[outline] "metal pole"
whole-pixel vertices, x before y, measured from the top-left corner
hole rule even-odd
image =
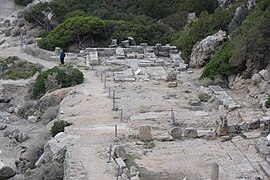
[[[120,117],[122,123],[123,119],[123,110],[121,108],[120,113],[121,111],[121,117],[120,115],[121,119]]]
[[[104,88],[106,88],[106,77],[105,75],[104,82]]]
[[[110,145],[109,152],[109,158],[107,162],[108,164],[111,160],[111,157],[112,145]]]
[[[115,110],[115,91],[113,91],[113,110]]]
[[[101,82],[103,82],[103,72],[101,70],[101,76],[100,74],[101,78]]]
[[[115,139],[117,136],[117,125],[115,125]]]

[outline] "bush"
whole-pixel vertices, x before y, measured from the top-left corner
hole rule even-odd
[[[61,120],[59,121],[54,122],[53,126],[51,127],[51,131],[52,137],[53,137],[59,133],[62,132],[64,132],[64,128],[67,126],[69,126],[72,124],[65,121]]]
[[[33,87],[32,94],[33,98],[39,98],[47,92],[52,91],[51,86],[55,88],[64,88],[73,86],[82,83],[84,79],[83,74],[82,72],[77,69],[76,69],[71,66],[63,66],[59,67],[55,67],[44,72],[40,73],[35,82]],[[52,77],[54,77],[56,81],[51,81]],[[55,85],[52,84],[55,83]],[[50,84],[50,86],[47,85]]]
[[[24,105],[24,106],[19,108],[17,113],[20,117],[24,118],[28,118],[26,117],[33,115],[36,109],[35,110],[36,104],[32,101],[27,101]]]
[[[37,64],[35,64],[22,60],[15,56],[11,56],[11,57],[6,58],[1,61],[0,62],[0,79],[10,79],[14,80],[23,79],[27,79],[31,77],[37,72],[41,70],[42,66]]]
[[[266,103],[265,101],[265,106],[266,108],[270,108],[270,96],[268,96]]]
[[[233,74],[236,71],[237,67],[233,67],[231,66],[229,61],[232,56],[234,49],[233,43],[231,41],[227,41],[229,42],[224,43],[221,50],[216,53],[213,59],[206,65],[200,78],[200,79],[207,78],[214,80],[215,78],[220,77],[225,78],[229,75]]]
[[[38,180],[36,179],[43,180],[43,179],[50,180],[62,180],[64,177],[64,165],[60,163],[54,162],[52,163],[42,164],[41,166],[35,169],[26,171],[25,176],[24,174],[25,179],[30,180]]]

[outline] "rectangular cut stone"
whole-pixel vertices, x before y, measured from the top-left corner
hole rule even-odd
[[[270,165],[265,161],[261,162],[259,163],[261,164],[259,164],[264,173],[269,177],[270,177]]]
[[[122,158],[117,158],[115,159],[116,163],[121,167],[119,168],[123,168],[122,169],[126,167],[126,165]]]
[[[152,140],[151,127],[149,126],[140,126],[139,129],[139,139],[143,141],[148,141]]]
[[[223,91],[225,91],[219,86],[209,86],[209,87],[213,92],[214,94],[218,94]]]
[[[117,48],[116,49],[116,55],[117,59],[125,59],[125,54],[123,48],[119,47]]]

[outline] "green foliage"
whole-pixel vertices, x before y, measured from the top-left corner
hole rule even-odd
[[[26,6],[34,1],[32,0],[15,0],[15,4],[19,5]]]
[[[269,41],[270,43],[270,13],[262,11],[260,8],[257,8],[243,21],[242,26],[238,33],[233,40],[235,46],[235,50],[232,56],[231,62],[233,66],[239,67],[239,72],[247,71],[245,72],[251,74],[255,68],[257,70],[262,70],[269,64],[270,52]],[[248,69],[247,70],[246,64],[247,60],[251,62],[253,67]]]
[[[266,108],[270,108],[270,96],[268,96],[266,103],[265,101],[265,106]]]
[[[70,66],[63,66],[59,67],[55,67],[44,72],[40,73],[35,82],[33,88],[32,94],[33,98],[38,98],[45,94],[46,93],[48,89],[46,89],[46,82],[50,74],[51,75],[56,74],[56,78],[57,82],[56,83],[62,88],[69,87],[73,86],[77,84],[81,84],[83,82],[84,76],[83,78],[83,73],[77,69],[74,68]]]
[[[95,39],[102,36],[105,32],[107,27],[105,22],[100,19],[96,17],[91,17],[79,16],[77,17],[73,17],[68,19],[51,31],[48,36],[47,36],[39,41],[38,40],[38,45],[42,48],[49,50],[54,50],[55,47],[66,47],[70,42],[74,41],[78,42],[79,49],[84,40],[88,38]]]
[[[28,118],[26,117],[33,115],[35,111],[35,108],[36,104],[32,101],[28,101],[24,104],[25,105],[19,108],[17,113],[20,117],[24,118]]]
[[[27,79],[33,76],[36,72],[41,70],[42,66],[36,64],[30,63],[26,61],[20,59],[16,56],[12,56],[1,60],[0,63],[0,79],[10,79],[14,80],[23,79]]]
[[[72,124],[65,121],[61,120],[59,121],[54,122],[53,126],[51,127],[51,131],[52,137],[53,137],[59,133],[62,132],[64,132],[64,128],[67,126],[69,126]]]
[[[155,147],[155,143],[152,141],[145,141],[143,147],[146,149],[151,149]]]
[[[200,79],[207,78],[214,80],[217,77],[226,77],[231,74],[235,71],[235,68],[232,67],[229,62],[234,50],[233,42],[229,41],[224,44],[219,52],[217,52],[215,56],[211,60],[205,67],[201,76]]]
[[[43,179],[50,180],[62,180],[64,177],[64,165],[60,163],[56,162],[52,162],[54,163],[49,163],[43,164],[35,169],[31,170],[28,169],[24,175],[25,179],[30,180],[38,180],[36,179],[43,180]]]
[[[189,63],[189,58],[193,47],[196,43],[204,38],[209,35],[215,34],[218,30],[222,29],[223,30],[227,30],[227,26],[230,22],[234,14],[232,9],[224,10],[226,9],[218,9],[213,13],[215,14],[208,14],[207,12],[203,12],[201,13],[198,21],[193,23],[190,28],[186,30],[177,32],[172,39],[172,44],[176,45],[182,52],[181,56],[185,59],[186,63]]]

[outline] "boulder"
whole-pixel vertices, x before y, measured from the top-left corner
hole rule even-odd
[[[178,85],[178,83],[176,82],[168,82],[168,87],[171,88],[179,86]]]
[[[66,146],[74,144],[79,137],[74,135],[68,135],[63,132],[62,132],[58,134],[53,138],[46,143],[44,147],[44,160],[46,163],[49,162],[57,161],[58,162],[63,163],[65,156],[66,150]]]
[[[270,75],[268,70],[261,70],[261,72],[260,70],[258,74],[262,77],[264,81],[269,81],[270,79]]]
[[[189,127],[185,128],[184,132],[184,136],[188,138],[197,138],[198,137],[198,133],[196,129],[192,127]]]
[[[238,125],[240,130],[243,131],[247,130],[248,124],[247,122],[242,122]]]
[[[142,141],[148,141],[152,140],[151,127],[149,126],[140,126],[139,129],[139,139]]]
[[[169,133],[173,138],[174,139],[180,138],[182,135],[182,129],[179,127],[174,127],[170,129]]]
[[[238,125],[236,124],[232,124],[228,126],[228,128],[227,132],[230,133],[234,133],[238,132]]]
[[[258,84],[263,80],[261,75],[257,74],[254,74],[251,79],[253,84],[256,84],[254,85]]]
[[[130,173],[131,177],[135,176],[139,176],[140,174],[140,173],[136,167],[137,166],[131,166],[130,169]]]
[[[16,139],[16,141],[21,143],[22,142],[26,141],[29,137],[26,133],[22,132],[21,133],[19,129],[14,129],[16,130],[12,130],[10,133],[10,131],[6,131],[4,134],[4,137],[9,137],[11,140],[12,138]]]
[[[154,138],[158,141],[164,142],[167,141],[172,141],[175,139],[169,134],[163,134],[165,135],[160,135]]]
[[[199,42],[193,47],[190,59],[189,67],[201,67],[205,65],[208,62],[218,49],[222,43],[223,42],[225,41],[226,37],[226,32],[221,30],[215,34],[207,37],[200,42]]]
[[[198,90],[198,96],[199,96],[198,98],[202,101],[206,102],[207,101],[213,96],[213,92],[208,88],[203,86],[200,86]]]
[[[28,116],[28,121],[33,122],[33,123],[38,121],[38,118],[35,116]]]
[[[7,128],[7,125],[3,124],[0,124],[0,130],[3,130]]]
[[[206,132],[204,139],[205,138],[207,140],[215,140],[216,138],[216,133],[213,131],[210,131]]]
[[[258,119],[252,119],[248,124],[248,129],[256,129],[260,128],[260,120]]]
[[[127,151],[125,147],[120,145],[115,145],[112,150],[112,156],[114,159],[117,158],[122,158],[124,160],[128,159],[128,155]]]
[[[4,167],[0,168],[0,180],[3,180],[8,179],[14,176],[16,173],[11,167],[7,166],[2,166]]]

